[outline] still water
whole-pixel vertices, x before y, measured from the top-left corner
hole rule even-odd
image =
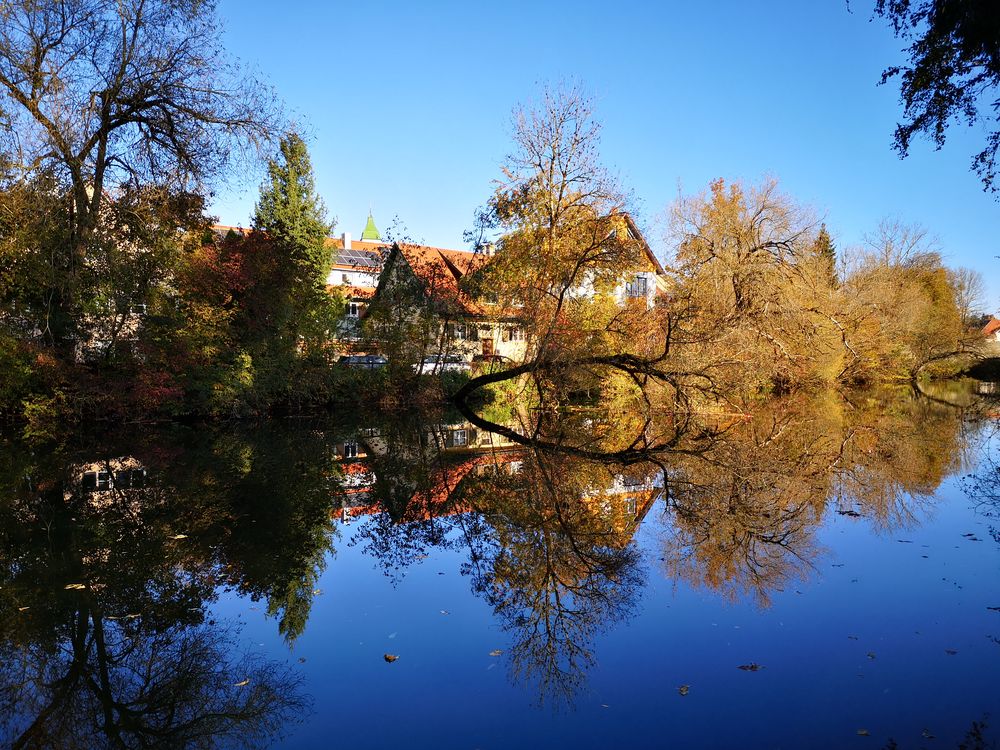
[[[996,401],[894,394],[831,395],[764,404],[750,413],[648,423],[608,411],[589,410],[534,418],[535,444],[524,445],[446,414],[429,419],[358,414],[343,420],[283,420],[223,428],[175,427],[72,439],[58,449],[38,449],[10,439],[0,447],[0,740],[13,747],[240,747],[326,748],[695,747],[728,748],[955,747],[980,731],[987,743],[997,741],[1000,711],[1000,451]]]

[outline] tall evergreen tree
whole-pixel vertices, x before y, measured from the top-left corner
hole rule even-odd
[[[332,252],[326,241],[335,223],[328,218],[326,206],[317,193],[311,161],[306,144],[298,133],[290,131],[281,138],[278,152],[268,165],[268,175],[262,185],[251,223],[270,258],[260,261],[271,269],[266,299],[260,301],[271,317],[273,346],[280,340],[301,353],[327,349],[343,311],[343,298],[326,290],[326,279],[331,266]]]
[[[819,258],[823,261],[832,287],[836,287],[839,283],[836,265],[836,248],[826,227],[825,222],[821,226],[814,244],[814,251]]]
[[[326,206],[316,192],[315,180],[307,146],[299,134],[292,131],[281,138],[278,157],[269,161],[268,177],[262,185],[252,222],[254,228],[265,233],[275,242],[284,245],[294,266],[296,280],[302,285],[299,291],[322,290],[330,265],[331,253],[324,243],[336,223],[328,219]]]

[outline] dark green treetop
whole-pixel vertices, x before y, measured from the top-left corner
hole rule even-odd
[[[836,267],[836,248],[828,231],[825,223],[822,223],[813,246],[816,254],[824,263],[830,280],[831,286],[837,286],[839,282]]]
[[[322,289],[330,266],[331,252],[325,243],[335,224],[328,216],[325,204],[316,192],[315,179],[306,143],[298,133],[291,131],[281,138],[277,156],[269,161],[267,178],[262,185],[252,221],[253,228],[265,233],[275,241],[286,246],[295,267],[295,276],[307,288]]]

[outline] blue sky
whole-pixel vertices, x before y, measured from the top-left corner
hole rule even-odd
[[[341,231],[360,236],[370,205],[381,230],[398,217],[413,240],[459,249],[476,207],[486,200],[510,142],[510,110],[539,91],[539,83],[576,79],[592,93],[603,129],[602,156],[636,197],[638,218],[658,252],[665,250],[663,213],[679,192],[697,193],[716,177],[754,181],[773,175],[786,193],[823,215],[839,248],[854,245],[886,215],[921,224],[939,238],[947,262],[979,269],[988,284],[987,308],[1000,309],[1000,277],[995,256],[1000,255],[1000,203],[984,193],[967,165],[985,137],[983,128],[953,127],[942,152],[921,141],[903,161],[891,149],[891,134],[900,115],[897,86],[876,86],[883,67],[902,60],[901,44],[883,22],[870,20],[870,3],[854,1],[746,3],[434,2],[272,2],[221,0],[227,48],[274,85],[292,115],[308,130],[319,189]],[[220,191],[212,210],[226,224],[248,223],[257,191],[252,183]]]

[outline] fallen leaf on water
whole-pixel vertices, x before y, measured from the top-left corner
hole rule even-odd
[[[313,595],[320,595],[323,593],[322,589],[316,588],[317,589],[313,589]]]
[[[690,687],[689,685],[681,685],[678,689],[678,693],[682,696],[688,695]]]
[[[447,610],[440,610],[440,613],[443,615],[447,615],[451,613]]]
[[[246,679],[242,681],[234,684],[235,687],[242,687],[248,685],[250,681],[249,679]]]
[[[300,664],[306,662],[306,658],[304,657],[300,657],[299,656],[298,661]]]
[[[397,660],[400,656],[386,653],[383,658],[387,663],[391,663]]]
[[[86,588],[85,584],[81,583],[72,583],[67,585],[63,588],[69,590],[81,590]]]
[[[754,662],[749,663],[751,664],[738,665],[738,669],[742,670],[747,671],[755,672],[765,668],[765,667]]]
[[[921,736],[926,739],[935,739],[935,735],[931,734],[928,729],[923,729],[921,733]]]
[[[859,637],[855,635],[847,635],[848,639],[855,640],[859,640]]]
[[[177,534],[170,537],[168,538],[175,540],[186,539],[188,535],[182,534]]]
[[[957,650],[949,649],[945,649],[945,653],[949,655],[957,655],[958,651]]]
[[[987,610],[993,611],[1000,612],[1000,606],[996,607],[989,606],[988,605]]]
[[[498,657],[503,654],[503,650],[497,649],[495,649],[488,654],[492,657]]]
[[[26,611],[26,610],[30,609],[30,606],[22,606],[24,607],[19,607],[18,610],[20,612]]]
[[[912,540],[905,540],[899,539],[901,540],[897,540],[897,542],[902,543],[908,544],[912,544],[913,543]]]
[[[868,659],[872,660],[876,660],[876,656],[875,652],[869,651],[866,655]]]
[[[857,735],[862,736],[870,736],[870,732],[866,729],[862,728],[857,730]]]

